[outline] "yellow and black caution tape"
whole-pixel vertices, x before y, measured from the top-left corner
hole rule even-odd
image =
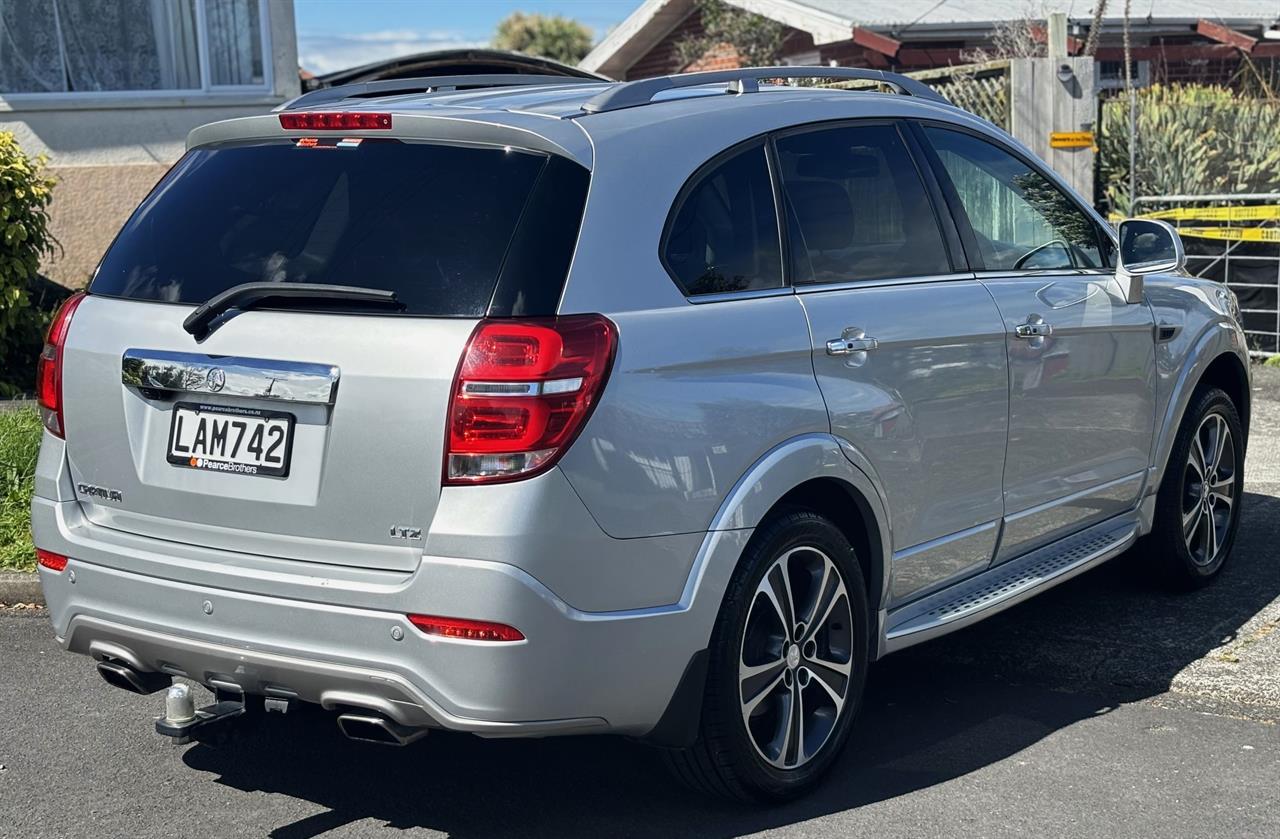
[[[1259,222],[1280,221],[1280,204],[1264,205],[1213,207],[1184,207],[1141,213],[1134,217],[1177,222],[1191,221],[1208,222]],[[1219,226],[1196,225],[1192,226],[1176,226],[1181,237],[1231,241],[1280,243],[1280,227],[1247,227],[1228,224]],[[1110,220],[1116,223],[1123,220],[1123,216],[1113,214]]]
[[[1234,241],[1280,243],[1280,228],[1253,227],[1213,226],[1178,227],[1179,236],[1185,237]]]
[[[1224,221],[1228,222],[1245,221],[1259,221],[1280,220],[1280,204],[1275,205],[1265,205],[1218,207],[1182,207],[1141,214],[1137,217],[1161,220],[1169,220]]]

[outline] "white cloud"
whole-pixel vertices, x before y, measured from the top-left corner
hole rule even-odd
[[[302,68],[316,74],[322,74],[406,55],[438,49],[486,46],[485,42],[466,38],[463,33],[445,30],[385,30],[369,32],[360,32],[338,35],[299,32],[298,37],[299,62]]]

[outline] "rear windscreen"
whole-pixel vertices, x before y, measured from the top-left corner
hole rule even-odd
[[[483,316],[493,297],[505,257],[541,176],[548,167],[548,155],[507,149],[455,146],[379,139],[358,141],[277,141],[197,149],[186,153],[132,216],[104,258],[90,288],[92,293],[138,300],[199,304],[234,286],[250,282],[321,283],[392,290],[404,306],[404,314],[424,316]]]

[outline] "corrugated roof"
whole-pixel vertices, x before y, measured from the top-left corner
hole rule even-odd
[[[784,4],[806,7],[847,20],[850,24],[877,27],[977,24],[1026,16],[1012,8],[1010,0],[785,0]],[[1274,0],[1133,0],[1131,13],[1133,21],[1158,20],[1196,20],[1203,18],[1215,20],[1273,22],[1280,17],[1280,2]],[[1046,11],[1065,11],[1071,19],[1090,19],[1096,0],[1059,0],[1045,4]],[[1123,3],[1109,3],[1104,20],[1117,23],[1123,20]],[[768,6],[768,2],[754,5]]]

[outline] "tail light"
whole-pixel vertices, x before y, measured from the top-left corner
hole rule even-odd
[[[36,548],[36,552],[38,565],[58,573],[62,572],[65,568],[68,562],[67,556]]]
[[[498,642],[524,641],[525,637],[518,629],[504,624],[473,620],[412,614],[407,617],[413,625],[426,634],[459,639]]]
[[[62,390],[64,346],[73,315],[85,296],[83,292],[71,296],[60,307],[49,327],[37,367],[37,399],[43,424],[48,431],[58,437],[64,437],[64,423]]]
[[[460,363],[450,402],[444,480],[446,484],[490,483],[520,479],[546,471],[566,451],[584,425],[600,395],[612,363],[616,341],[615,325],[599,314],[539,319],[482,321],[473,332]]]

